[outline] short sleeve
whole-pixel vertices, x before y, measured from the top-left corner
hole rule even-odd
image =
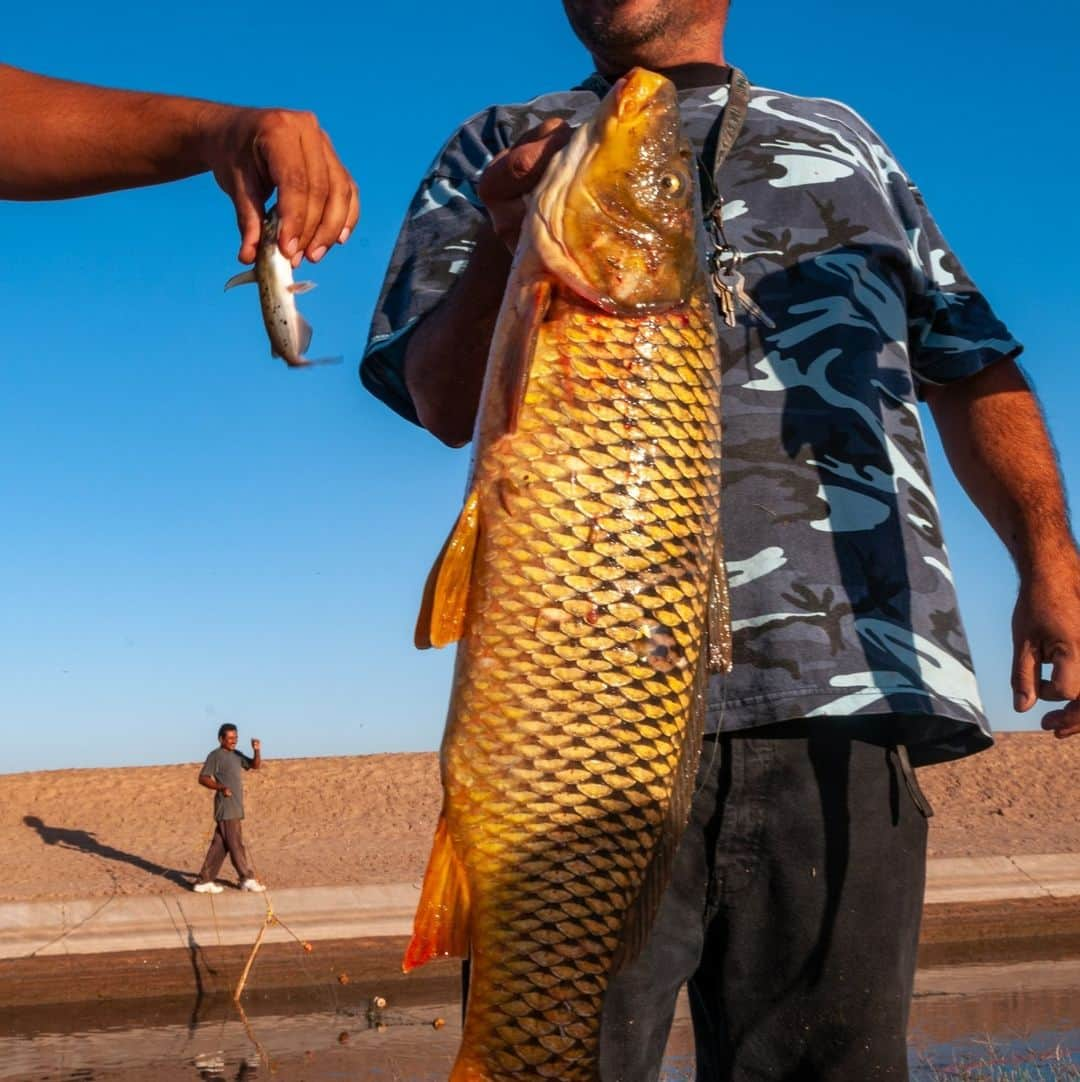
[[[211,752],[205,761],[201,771],[201,776],[205,775],[206,776],[214,777],[216,768],[215,757],[215,752]]]
[[[375,310],[359,375],[366,389],[408,420],[419,423],[405,384],[403,366],[407,338],[418,322],[436,306],[467,264],[486,213],[475,191],[479,175],[495,155],[513,141],[498,120],[493,108],[467,122],[447,143],[426,174],[407,210]]]
[[[244,770],[251,770],[254,765],[254,759],[240,752],[235,753],[238,755],[241,761],[241,765]]]
[[[993,311],[986,299],[967,275],[957,257],[947,244],[917,188],[908,180],[908,196],[914,203],[914,257],[917,263],[908,309],[909,348],[911,368],[918,381],[934,384],[945,384],[975,374],[1002,357],[1019,355],[1023,348]]]

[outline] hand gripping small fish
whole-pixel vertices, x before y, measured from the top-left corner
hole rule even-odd
[[[272,356],[281,359],[291,367],[339,363],[342,357],[311,359],[303,357],[311,342],[312,328],[296,308],[295,296],[315,289],[314,281],[294,282],[291,262],[281,253],[278,244],[279,221],[276,207],[270,208],[264,219],[254,267],[230,278],[223,287],[226,291],[236,286],[253,283],[258,285],[262,316],[270,343]]]
[[[472,967],[463,1036],[451,1082],[535,1079],[596,1082],[601,1008],[610,977],[640,951],[655,916],[690,809],[703,732],[707,680],[730,667],[730,621],[720,533],[720,371],[715,303],[707,281],[693,155],[681,132],[676,93],[666,78],[637,68],[618,82],[552,162],[532,197],[494,335],[474,437],[475,457],[466,504],[425,586],[416,637],[419,647],[459,641],[448,720],[441,751],[444,802],[403,968],[443,955],[470,955]]]

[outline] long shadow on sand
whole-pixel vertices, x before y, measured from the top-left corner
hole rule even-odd
[[[36,831],[46,845],[55,845],[131,865],[152,875],[158,876],[185,888],[189,886],[193,875],[173,868],[165,867],[135,855],[101,843],[92,832],[47,825],[39,817],[28,815],[23,818],[24,824]]]

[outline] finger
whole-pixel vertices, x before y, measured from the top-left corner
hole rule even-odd
[[[533,142],[541,141],[560,129],[564,129],[569,133],[569,126],[564,119],[556,117],[549,117],[540,124],[528,130],[514,142],[513,147],[521,147]]]
[[[553,155],[569,141],[571,130],[564,120],[551,119],[528,133],[512,147],[496,156],[481,175],[477,191],[485,205],[514,199],[531,190],[539,179]]]
[[[286,257],[291,258],[302,250],[299,243],[305,220],[308,197],[308,176],[302,149],[298,138],[289,142],[288,151],[277,154],[273,160],[268,162],[271,179],[277,189],[277,207],[279,219],[279,248]]]
[[[1048,660],[1053,664],[1049,680],[1041,680],[1039,686],[1039,698],[1048,701],[1065,701],[1080,698],[1080,661],[1062,644],[1050,650]]]
[[[255,262],[258,243],[260,238],[264,213],[264,197],[251,177],[239,172],[236,179],[236,188],[233,196],[237,222],[241,237],[241,243],[238,255],[239,262],[247,264]]]
[[[350,180],[350,194],[349,209],[346,221],[346,225],[339,236],[338,243],[345,244],[359,220],[361,206],[358,188],[355,183]]]
[[[1038,655],[1031,641],[1023,640],[1015,645],[1011,676],[1011,684],[1013,692],[1015,711],[1022,712],[1029,710],[1036,702],[1036,691],[1040,676],[1040,664]]]
[[[1080,733],[1080,702],[1073,701],[1063,708],[1051,711],[1044,716],[1041,721],[1041,727],[1045,730],[1053,732],[1056,737],[1063,738]]]
[[[322,133],[322,157],[326,167],[328,194],[313,236],[307,248],[308,259],[316,263],[333,244],[337,243],[346,227],[354,185],[351,178],[340,162],[333,150],[328,137]]]
[[[304,252],[310,252],[314,235],[323,217],[330,190],[329,170],[321,146],[321,133],[306,131],[301,136],[301,143],[307,174],[307,197],[304,211],[303,224],[298,236],[297,252],[293,257],[293,263],[297,266]]]

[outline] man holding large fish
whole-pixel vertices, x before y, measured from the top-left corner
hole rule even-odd
[[[928,474],[916,398],[926,398],[957,476],[1015,557],[1021,584],[1014,620],[1016,708],[1064,701],[1042,721],[1058,738],[1080,733],[1080,563],[1052,450],[1038,406],[1014,360],[1020,349],[950,252],[919,194],[878,136],[846,106],[755,87],[723,60],[726,2],[564,0],[569,19],[598,69],[577,88],[479,114],[452,136],[418,190],[394,254],[361,372],[368,388],[451,445],[477,440],[467,503],[427,583],[416,634],[420,646],[460,641],[442,763],[446,797],[406,963],[471,950],[473,970],[462,1046],[452,1078],[656,1079],[679,988],[688,981],[700,1079],[906,1079],[905,1036],[924,884],[927,805],[913,767],[973,753],[989,745]]]

